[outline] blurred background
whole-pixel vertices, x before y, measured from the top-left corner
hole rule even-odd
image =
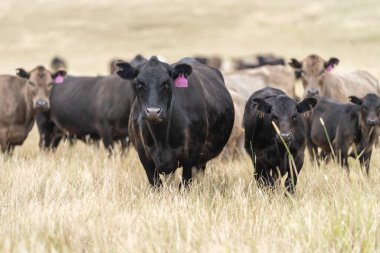
[[[221,0],[217,1],[205,0],[180,1],[148,0],[115,0],[111,1],[77,0],[37,0],[33,1],[19,0],[1,0],[0,5],[0,73],[14,73],[16,67],[32,68],[39,64],[48,66],[52,57],[58,54],[67,60],[70,74],[78,74],[95,75],[108,73],[108,64],[111,58],[131,59],[139,53],[147,57],[151,55],[162,55],[170,62],[174,62],[185,56],[201,55],[210,56],[221,56],[226,59],[260,53],[273,53],[288,59],[292,57],[302,58],[311,53],[316,53],[326,59],[332,56],[338,57],[341,61],[339,69],[363,68],[368,70],[380,79],[380,0],[349,0],[345,1],[333,0],[312,1],[294,0],[274,0],[270,1],[260,0]]]

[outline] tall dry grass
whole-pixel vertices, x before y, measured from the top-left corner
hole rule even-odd
[[[301,173],[296,195],[292,197],[284,197],[284,188],[270,193],[257,189],[250,160],[246,157],[240,161],[210,162],[205,175],[198,175],[188,191],[182,192],[178,191],[179,175],[168,181],[163,189],[156,191],[149,187],[146,177],[135,152],[131,150],[127,156],[108,158],[104,150],[79,144],[71,148],[66,143],[53,154],[39,152],[36,148],[36,132],[33,132],[30,140],[11,157],[0,156],[0,248],[2,252],[203,252],[335,252],[379,252],[380,242],[380,192],[379,151],[375,150],[370,179],[363,175],[356,160],[351,160],[352,172],[349,180],[341,169],[334,164],[316,166],[307,161]]]

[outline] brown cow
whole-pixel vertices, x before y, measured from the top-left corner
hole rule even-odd
[[[253,69],[249,69],[237,71],[224,75],[226,85],[228,88],[237,92],[244,98],[246,102],[252,93],[266,86],[271,86],[283,90],[288,96],[293,97],[295,96],[294,88],[295,80],[295,75],[293,71],[285,67],[286,66],[277,65],[275,66],[265,66]],[[242,110],[244,111],[244,107]]]
[[[340,73],[336,73],[331,70],[339,63],[339,59],[333,57],[326,61],[317,55],[314,54],[310,55],[300,62],[295,59],[291,59],[290,66],[301,72],[301,77],[304,89],[304,97],[315,97],[322,96],[332,98],[342,102],[348,102],[348,97],[352,95],[363,97],[369,93],[379,94],[379,85],[378,80],[365,70],[357,70],[350,72]]]
[[[23,69],[17,69],[17,76],[5,75],[0,75],[0,146],[2,152],[12,152],[16,145],[21,145],[27,137],[34,123],[35,112],[48,110],[50,107],[49,99],[51,87],[54,81],[58,83],[62,81],[67,72],[60,70],[53,74],[41,66],[39,66],[29,72],[28,72]]]

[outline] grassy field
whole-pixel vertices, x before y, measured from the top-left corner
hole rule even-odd
[[[211,162],[205,175],[198,175],[188,192],[178,192],[179,172],[162,190],[155,192],[149,187],[145,174],[134,150],[129,151],[128,156],[108,158],[105,151],[79,143],[74,147],[64,144],[54,154],[39,152],[38,147],[38,135],[34,128],[24,146],[17,148],[13,157],[0,155],[0,251],[7,252],[254,252],[380,252],[380,149],[376,150],[373,158],[370,179],[363,174],[355,160],[351,160],[352,172],[349,179],[335,164],[317,166],[307,161],[301,173],[297,193],[294,197],[286,198],[282,188],[275,192],[268,193],[258,190],[252,176],[252,164],[246,156],[239,161]],[[33,2],[22,0],[0,1],[0,69],[2,73],[13,73],[15,68],[22,66],[29,69],[38,64],[47,64],[53,55],[60,54],[68,60],[70,73],[94,75],[107,72],[108,60],[114,57],[131,58],[137,53],[163,55],[173,62],[184,56],[196,54],[219,55],[230,57],[262,52],[272,52],[288,57],[302,57],[315,51],[325,57],[335,56],[341,59],[340,69],[366,68],[380,78],[380,1],[325,1],[307,2],[299,0],[285,1],[234,1],[220,0],[217,5],[212,1],[165,1],[161,0],[103,1],[75,0],[61,1],[37,0]]]

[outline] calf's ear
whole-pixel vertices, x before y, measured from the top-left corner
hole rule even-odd
[[[272,109],[271,105],[264,100],[260,98],[255,98],[251,100],[252,107],[253,106],[257,106],[257,108],[260,112],[265,113],[271,113],[271,109]]]
[[[359,98],[355,96],[350,96],[349,99],[350,102],[354,104],[361,105],[362,105],[362,99]]]
[[[125,79],[132,80],[136,77],[138,73],[136,69],[131,66],[128,62],[124,62],[124,61],[119,60],[115,62],[116,69],[117,67],[116,74],[118,75],[122,78]]]
[[[174,69],[173,78],[174,79],[175,79],[181,74],[183,74],[185,77],[186,78],[192,74],[192,67],[190,65],[186,64],[177,64]]]
[[[292,58],[290,62],[288,63],[292,68],[297,69],[301,69],[302,67],[302,63],[297,60],[297,59]]]
[[[298,113],[304,113],[312,109],[317,105],[318,101],[316,98],[306,98],[297,104],[297,109]]]
[[[333,68],[337,65],[339,64],[339,59],[334,57],[331,57],[328,61],[324,63],[324,67],[327,69],[328,68]]]
[[[29,73],[22,68],[17,68],[16,71],[17,76],[18,76],[22,78],[29,79],[30,75]]]

